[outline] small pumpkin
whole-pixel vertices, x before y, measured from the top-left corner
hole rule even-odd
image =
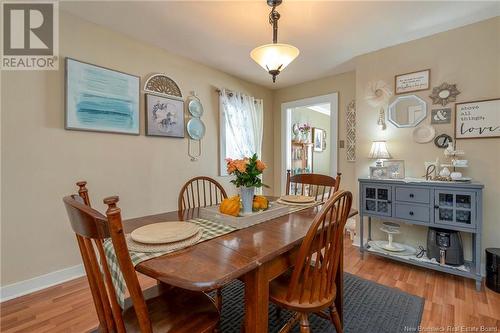
[[[269,204],[267,197],[257,195],[255,197],[254,195],[253,206],[253,210],[264,210],[268,208]]]
[[[239,196],[232,196],[234,197],[227,198],[222,201],[220,206],[219,211],[223,214],[234,216],[238,216],[240,211],[240,200]]]

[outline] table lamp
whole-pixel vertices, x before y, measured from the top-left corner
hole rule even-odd
[[[388,151],[387,148],[386,141],[373,141],[369,155],[370,160],[371,159],[376,159],[376,165],[377,167],[381,167],[383,163],[382,159],[391,159],[392,157]]]

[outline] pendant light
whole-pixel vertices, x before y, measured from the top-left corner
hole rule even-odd
[[[276,80],[276,76],[294,60],[299,54],[299,49],[289,44],[282,44],[277,42],[278,28],[278,21],[281,15],[276,11],[276,7],[282,3],[282,0],[267,0],[267,4],[272,7],[272,9],[269,15],[269,22],[273,28],[273,43],[260,46],[252,50],[250,54],[251,58],[267,71],[272,77],[274,83]]]

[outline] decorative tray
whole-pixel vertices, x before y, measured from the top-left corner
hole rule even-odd
[[[222,223],[239,229],[245,228],[257,224],[282,216],[301,209],[316,205],[316,203],[312,203],[310,206],[304,207],[305,206],[300,207],[281,204],[274,202],[270,202],[267,210],[255,212],[247,215],[237,216],[237,217],[220,213],[219,206],[211,206],[203,208],[200,208],[200,218]]]

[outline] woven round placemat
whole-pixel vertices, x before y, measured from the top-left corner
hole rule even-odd
[[[199,242],[200,238],[201,239],[203,232],[201,228],[196,235],[181,241],[161,244],[147,244],[141,243],[134,241],[131,237],[129,233],[125,235],[126,240],[129,251],[149,253],[160,252],[171,252],[185,248],[193,245]]]
[[[302,206],[305,207],[310,206],[314,206],[318,203],[315,201],[307,203],[295,203],[289,202],[279,199],[275,202],[284,205],[300,207]]]
[[[315,201],[314,197],[302,195],[284,195],[280,197],[279,200],[294,203],[299,203],[301,204],[312,203]]]
[[[173,221],[169,222],[162,222],[145,225],[134,230],[130,234],[132,239],[137,242],[143,244],[163,244],[183,241],[196,235],[200,227],[195,223],[183,221]]]

